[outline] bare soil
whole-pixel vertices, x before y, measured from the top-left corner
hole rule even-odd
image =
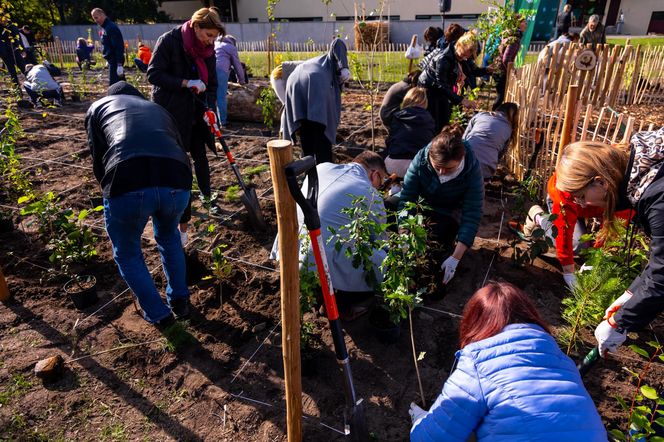
[[[29,218],[23,219],[16,231],[0,234],[0,262],[14,300],[0,306],[0,440],[198,440],[259,441],[286,440],[286,432],[278,273],[268,255],[276,232],[275,209],[268,170],[253,179],[269,229],[258,233],[249,226],[241,202],[224,200],[225,189],[236,182],[225,160],[210,155],[214,188],[221,191],[215,232],[207,233],[207,213],[196,203],[194,216],[203,220],[187,249],[191,271],[198,270],[197,283],[191,287],[194,311],[186,330],[192,339],[174,351],[159,342],[104,353],[67,363],[63,376],[58,381],[43,383],[31,372],[37,360],[60,353],[68,362],[74,357],[159,339],[160,333],[141,318],[114,262],[100,212],[87,219],[99,235],[98,258],[82,270],[97,277],[99,302],[85,311],[77,311],[63,291],[64,277],[47,278],[48,255]],[[457,343],[458,320],[447,313],[460,314],[469,296],[489,278],[510,281],[527,291],[554,328],[561,325],[561,299],[567,294],[556,261],[539,259],[531,266],[519,269],[512,264],[507,220],[514,216],[514,200],[507,187],[502,199],[500,189],[488,193],[479,237],[460,265],[442,300],[429,300],[412,315],[417,351],[426,353],[419,364],[427,405],[435,400],[453,364]],[[19,112],[26,134],[17,147],[37,189],[59,193],[64,202],[78,209],[91,207],[90,197],[100,195],[92,173],[83,120],[89,101],[65,104],[64,108]],[[365,316],[344,326],[357,392],[365,400],[368,425],[376,440],[407,440],[410,424],[408,409],[410,401],[420,401],[406,323],[399,339],[390,346],[377,342]],[[302,381],[305,440],[342,440],[343,427],[343,387],[325,318],[308,313],[305,319],[314,320],[321,347],[311,359]],[[625,417],[613,395],[631,396],[635,388],[624,368],[640,371],[645,362],[623,347],[616,356],[599,363],[584,381],[608,427],[625,426]],[[372,144],[366,95],[352,88],[343,95],[344,107],[336,151],[339,161],[346,161]],[[241,169],[269,163],[260,124],[233,122],[226,135]],[[228,245],[225,251],[234,269],[220,290],[212,280],[199,280],[209,270],[211,241]],[[165,285],[155,244],[147,228],[144,243],[146,261],[160,289]],[[662,319],[638,336],[642,342],[664,335]],[[664,380],[664,364],[656,362],[651,369],[650,384]],[[383,147],[386,133],[376,117],[376,147]],[[578,360],[593,344],[592,336],[586,333],[584,348],[572,356]],[[17,206],[15,201],[2,200],[4,208]],[[120,294],[107,307],[96,310]]]

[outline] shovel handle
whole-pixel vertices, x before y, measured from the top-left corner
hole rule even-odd
[[[577,366],[577,368],[582,377],[591,369],[600,358],[600,353],[598,347],[594,347],[584,358]]]
[[[310,232],[321,228],[320,219],[317,210],[318,184],[318,177],[316,167],[315,156],[307,156],[288,164],[285,168],[285,173],[290,193],[303,212],[305,224]],[[307,196],[305,197],[300,188],[297,178],[303,173],[307,174],[308,183]]]

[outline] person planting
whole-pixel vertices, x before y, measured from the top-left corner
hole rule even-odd
[[[35,107],[41,107],[41,99],[54,99],[54,106],[62,106],[64,98],[64,94],[62,88],[58,82],[54,80],[46,67],[41,64],[33,65],[29,63],[26,67],[26,79],[23,85],[32,102]]]
[[[372,297],[374,288],[366,281],[364,268],[353,266],[354,257],[346,254],[347,247],[337,250],[336,241],[329,241],[333,234],[330,227],[336,232],[353,221],[344,211],[353,206],[353,199],[362,198],[370,213],[370,218],[378,224],[386,224],[386,213],[382,197],[377,190],[386,178],[387,173],[383,159],[376,152],[364,151],[347,164],[322,163],[316,166],[319,190],[318,197],[318,209],[321,225],[321,234],[328,262],[330,276],[343,320],[352,320],[367,310],[353,305],[367,297]],[[300,242],[300,263],[306,262],[309,268],[315,268],[314,257],[309,242]],[[382,274],[379,268],[387,253],[383,249],[375,249],[371,257],[378,284],[382,281]],[[298,207],[298,216],[300,237],[306,233],[302,211]],[[278,245],[275,239],[271,255],[274,260],[278,258]],[[308,184],[305,180],[302,188],[307,189]]]
[[[281,130],[285,139],[293,140],[297,134],[304,156],[315,155],[317,164],[325,162],[333,162],[332,145],[336,143],[336,134],[341,112],[341,92],[342,84],[349,80],[351,76],[348,65],[346,44],[341,39],[335,38],[332,42],[328,53],[305,61],[297,65],[286,80],[285,101],[281,121]]]
[[[246,84],[245,75],[238,53],[236,46],[236,39],[231,35],[219,36],[215,42],[216,67],[218,83],[217,96],[217,103],[220,122],[221,126],[227,126],[227,95],[230,72],[232,66],[235,71],[238,84]]]
[[[403,179],[412,160],[420,149],[429,144],[434,136],[434,121],[427,109],[427,100],[425,88],[416,87],[409,90],[406,95],[399,111],[395,112],[391,120],[388,138],[386,140],[386,146],[388,155],[385,160],[388,173],[395,173]]]
[[[185,148],[191,155],[198,185],[201,192],[205,197],[211,197],[210,171],[205,146],[215,151],[214,142],[203,115],[207,110],[216,108],[217,79],[214,46],[215,39],[220,35],[225,35],[225,30],[216,8],[201,8],[194,13],[189,21],[164,34],[158,39],[147,72],[148,81],[153,85],[152,94],[153,101],[167,109],[174,117]],[[186,244],[188,224],[191,218],[191,208],[189,204],[180,223],[183,244]]]
[[[448,255],[441,265],[443,284],[447,284],[455,274],[457,266],[467,249],[472,246],[477,233],[483,210],[484,189],[480,166],[472,150],[465,147],[460,135],[460,130],[456,125],[446,127],[424,148],[417,153],[407,171],[399,198],[398,206],[401,211],[407,201],[416,202],[420,197],[431,209],[430,216],[432,223],[432,238],[441,246],[436,252],[442,256]]]
[[[152,52],[150,48],[146,45],[142,43],[138,43],[138,47],[137,56],[134,60],[135,65],[141,72],[146,73],[150,62],[152,57]]]
[[[530,440],[547,441],[607,441],[607,435],[593,401],[584,387],[581,377],[573,361],[563,353],[528,295],[512,284],[501,282],[491,282],[473,295],[466,305],[459,328],[460,349],[456,354],[455,367],[443,386],[442,391],[428,412],[411,403],[410,412],[413,422],[410,434],[410,441],[467,441],[474,434],[473,440],[494,442]]]
[[[460,105],[472,109],[476,108],[476,103],[464,98],[462,92],[465,82],[462,63],[469,59],[475,52],[477,43],[473,33],[467,32],[453,45],[449,45],[446,49],[435,48],[420,64],[422,72],[418,80],[418,85],[427,89],[428,109],[436,123],[435,130],[437,132],[449,123],[453,105]]]
[[[579,205],[603,209],[604,224],[600,233],[605,238],[616,237],[616,211],[627,209],[635,209],[634,219],[651,239],[649,262],[641,274],[633,281],[628,289],[606,310],[604,319],[595,330],[599,351],[603,356],[607,351],[614,352],[626,340],[628,331],[637,331],[646,326],[664,310],[664,178],[664,127],[656,131],[638,133],[631,137],[629,151],[598,142],[576,142],[566,147],[556,168],[556,189],[570,193]]]
[[[379,112],[380,118],[385,128],[389,130],[394,113],[399,111],[402,105],[402,103],[408,91],[417,86],[418,78],[422,71],[414,70],[407,75],[404,79],[390,86],[383,99]]]
[[[83,38],[77,38],[76,59],[79,69],[90,69],[90,67],[93,63],[92,57],[92,53],[94,50],[94,45],[90,44]]]
[[[528,26],[527,19],[521,18],[518,28],[513,33],[509,32],[502,39],[498,49],[498,58],[500,67],[500,71],[494,75],[496,82],[496,98],[491,109],[495,110],[504,102],[507,82],[507,70],[509,63],[514,62],[521,48],[521,40]]]
[[[589,19],[588,23],[581,32],[579,41],[583,46],[590,44],[592,49],[595,50],[597,46],[606,44],[605,28],[600,22],[600,17],[594,13]]]
[[[464,142],[472,149],[480,164],[483,178],[488,179],[492,177],[496,170],[497,165],[510,144],[514,143],[517,135],[519,112],[518,104],[512,103],[503,103],[494,112],[480,112],[473,116],[469,122],[463,136]]]
[[[106,229],[113,246],[113,255],[122,276],[137,298],[146,320],[161,328],[174,323],[173,313],[178,318],[186,318],[189,314],[189,291],[186,283],[184,254],[177,227],[180,218],[187,205],[192,182],[190,163],[182,145],[175,121],[164,108],[145,99],[138,90],[124,81],[119,81],[109,88],[107,96],[93,103],[86,114],[85,121],[95,177],[100,184],[102,191]],[[141,236],[150,217],[167,281],[166,294],[168,305],[163,302],[143,258],[141,247]]]

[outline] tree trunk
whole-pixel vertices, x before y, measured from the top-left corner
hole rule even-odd
[[[228,83],[228,98],[227,96],[228,119],[232,121],[245,121],[262,123],[263,119],[261,107],[256,104],[262,90],[266,87],[270,87],[255,82],[245,85],[241,85],[233,83]],[[277,99],[275,114],[272,119],[277,123],[280,121],[280,103]]]

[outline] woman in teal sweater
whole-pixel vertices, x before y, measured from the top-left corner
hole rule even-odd
[[[483,182],[479,164],[472,151],[462,142],[460,130],[455,126],[447,126],[432,141],[415,156],[406,174],[400,196],[399,209],[403,208],[407,201],[415,202],[421,197],[432,210],[430,216],[432,223],[431,232],[434,240],[440,242],[445,253],[453,252],[444,260],[441,266],[443,273],[443,284],[447,284],[454,275],[457,266],[467,249],[472,246],[482,217],[484,193]]]

